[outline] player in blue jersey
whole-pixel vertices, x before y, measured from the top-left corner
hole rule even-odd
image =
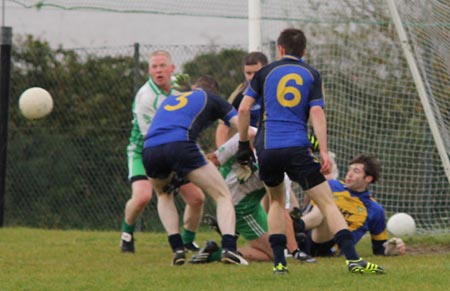
[[[244,92],[247,86],[253,78],[254,74],[264,66],[268,64],[268,59],[264,53],[255,51],[256,52],[251,52],[246,55],[243,60],[243,74],[246,81],[238,85],[228,99],[228,102],[232,104],[237,111],[244,96]],[[216,131],[216,145],[219,149],[234,133],[234,131],[219,121]],[[258,126],[259,122],[261,105],[255,103],[250,110],[250,125],[256,127]],[[297,249],[297,248],[293,232],[288,232],[288,249],[292,252]],[[267,212],[269,205],[267,194],[262,198],[261,203],[265,211]],[[298,202],[292,190],[290,190],[291,196],[290,194],[291,201],[287,201],[287,207],[292,203],[298,206]],[[303,260],[305,257],[300,252],[296,252],[293,256]],[[287,222],[292,224],[289,217],[287,208],[286,213]],[[291,229],[288,225],[287,230],[290,231]]]
[[[235,160],[235,155],[238,149],[239,135],[235,135],[214,152],[206,155],[219,169],[232,194],[236,215],[236,229],[243,238],[248,241],[248,246],[238,248],[239,253],[245,258],[250,261],[269,261],[273,260],[273,253],[269,242],[267,230],[267,215],[260,202],[263,197],[266,193],[263,183],[259,179],[256,165],[254,171],[248,171],[241,172],[242,168]],[[198,252],[189,262],[196,264],[212,262],[220,259],[220,249],[214,241],[208,241],[205,247]],[[288,227],[291,234],[293,242],[288,247],[292,257],[302,262],[314,263],[315,259],[307,255],[299,249],[294,237],[292,222]],[[207,217],[208,224],[220,234],[220,229],[213,217]],[[256,132],[256,128],[250,127],[250,132],[252,137]],[[290,186],[291,182],[286,178],[286,184]],[[287,191],[287,196],[289,196],[291,191]],[[292,219],[288,216],[288,220]]]
[[[172,87],[171,77],[175,67],[169,52],[162,50],[158,50],[151,53],[149,60],[149,69],[148,67],[149,78],[145,84],[140,88],[135,97],[132,108],[133,114],[132,129],[127,148],[128,164],[128,178],[130,182],[132,191],[132,195],[125,205],[124,218],[122,223],[121,244],[121,251],[125,253],[135,253],[134,234],[137,221],[152,197],[152,185],[145,172],[142,157],[142,153],[144,138],[155,114],[162,101],[169,95],[175,91]],[[193,251],[198,251],[199,247],[194,243],[195,233],[200,223],[202,215],[204,201],[205,197],[200,189],[191,183],[183,185],[180,189],[180,195],[186,203],[184,222],[185,220],[182,236],[186,249]]]
[[[145,168],[154,185],[158,199],[158,213],[168,235],[168,239],[174,254],[173,265],[181,265],[185,263],[186,258],[182,240],[179,230],[179,218],[172,194],[168,193],[167,187],[171,182],[174,175],[190,181],[202,189],[216,201],[218,222],[222,233],[222,253],[221,262],[228,263],[247,265],[247,261],[237,253],[235,231],[235,213],[231,195],[220,173],[214,165],[207,160],[196,141],[200,133],[215,121],[221,119],[226,123],[237,127],[237,112],[228,102],[217,95],[218,85],[215,80],[207,76],[203,76],[197,80],[192,91],[177,95],[171,95],[164,100],[156,113],[144,141],[143,159]]]
[[[261,52],[252,52],[244,56],[243,62],[243,72],[245,79],[245,81],[237,86],[228,99],[228,101],[237,111],[244,96],[243,94],[245,89],[253,77],[256,72],[268,63],[266,55]],[[233,136],[234,132],[230,128],[219,121],[216,131],[216,139],[215,139],[217,148],[218,148]],[[259,119],[259,114],[260,108],[259,104],[255,104],[251,109],[251,125],[257,127]]]
[[[405,243],[399,238],[392,238],[388,241],[384,208],[378,203],[374,199],[368,189],[369,185],[376,182],[380,176],[381,166],[379,161],[373,155],[367,154],[361,154],[352,159],[349,163],[349,168],[345,178],[345,183],[331,178],[329,182],[336,204],[343,215],[353,236],[353,241],[356,245],[364,234],[370,232],[371,238],[373,255],[383,255],[392,256],[405,254],[406,250]],[[334,248],[335,242],[332,236],[321,212],[317,207],[313,207],[310,211],[299,219],[294,217],[295,222],[294,226],[297,233],[301,233],[307,231],[306,239],[302,245],[306,252],[314,256],[330,256],[335,255],[336,249]]]
[[[325,217],[329,227],[341,251],[345,256],[348,270],[355,273],[383,273],[384,269],[359,257],[355,249],[350,232],[344,218],[334,202],[330,188],[323,175],[330,173],[331,165],[327,147],[327,130],[321,77],[318,71],[309,65],[302,59],[306,48],[306,37],[300,29],[290,28],[282,31],[277,40],[280,59],[264,67],[256,73],[247,89],[239,109],[239,127],[240,141],[237,159],[242,165],[247,165],[255,160],[248,138],[248,130],[250,119],[250,107],[256,103],[261,102],[261,121],[255,142],[260,170],[260,178],[264,183],[271,199],[268,218],[270,241],[274,254],[274,265],[273,270],[275,274],[286,274],[287,269],[284,251],[286,244],[284,207],[285,203],[285,195],[284,174],[286,173],[292,181],[298,182],[302,188],[315,202]],[[320,146],[321,164],[316,160],[309,149],[311,145],[306,128],[309,119]]]

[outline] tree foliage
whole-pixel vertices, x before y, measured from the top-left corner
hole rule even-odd
[[[243,65],[242,61],[247,52],[240,49],[225,49],[218,52],[211,52],[199,55],[191,61],[184,64],[183,69],[184,73],[188,73],[191,77],[193,81],[202,75],[210,75],[218,81],[220,88],[220,92],[223,97],[226,98],[233,92],[237,85],[244,80],[243,71]]]
[[[90,228],[107,227],[118,222],[111,218],[123,212],[123,204],[115,201],[125,199],[129,192],[126,180],[126,156],[125,149],[130,128],[133,80],[132,71],[134,65],[132,56],[101,57],[93,55],[83,55],[74,50],[51,49],[47,42],[28,36],[17,41],[12,52],[11,94],[9,127],[8,176],[8,206],[7,217],[12,224],[23,223],[34,226]],[[26,89],[35,86],[42,87],[49,91],[54,99],[55,106],[53,112],[42,120],[28,121],[20,113],[17,105],[20,94]],[[23,181],[19,184],[16,177],[23,177]],[[107,205],[110,211],[100,211]],[[144,71],[147,65],[143,63],[141,67]]]
[[[219,89],[221,97],[228,99],[228,97],[235,89],[238,84],[242,83],[244,79],[243,70],[243,57],[247,54],[245,51],[238,49],[225,49],[218,52],[213,51],[211,52],[199,55],[191,61],[184,64],[183,68],[184,72],[190,75],[192,80],[194,81],[199,77],[203,75],[211,75],[219,84]],[[202,147],[207,153],[215,149],[215,126],[211,126],[203,133],[199,140]]]

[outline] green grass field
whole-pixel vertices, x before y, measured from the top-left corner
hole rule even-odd
[[[405,241],[412,251],[427,246],[427,251],[421,254],[414,252],[402,257],[371,257],[370,243],[367,237],[357,246],[361,256],[383,266],[387,271],[387,275],[366,275],[352,274],[347,271],[343,258],[319,258],[316,264],[307,264],[288,259],[288,265],[290,272],[287,276],[274,276],[271,271],[272,263],[252,263],[247,267],[216,263],[204,265],[187,265],[175,267],[170,265],[172,256],[165,234],[159,233],[137,233],[136,238],[137,253],[133,255],[119,253],[119,232],[65,231],[19,228],[0,228],[0,290],[190,290],[303,290],[307,291],[318,290],[449,290],[450,282],[450,235],[418,236]],[[202,231],[197,235],[197,242],[203,245],[207,239],[220,239],[214,232]]]

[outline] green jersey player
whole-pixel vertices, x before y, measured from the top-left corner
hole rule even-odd
[[[134,100],[132,109],[133,115],[132,128],[127,149],[128,163],[128,178],[131,184],[132,192],[132,196],[127,202],[125,208],[125,215],[122,226],[121,247],[122,252],[130,253],[134,253],[135,249],[134,242],[134,233],[136,226],[137,220],[152,197],[152,185],[146,174],[143,164],[142,157],[142,152],[145,135],[159,106],[165,98],[173,92],[172,83],[171,78],[175,68],[170,55],[167,51],[158,50],[151,54],[149,60],[149,79],[138,91]],[[194,251],[198,251],[198,247],[194,242],[195,236],[195,232],[199,225],[201,220],[203,210],[204,196],[201,190],[190,182],[180,187],[180,194],[186,203],[185,214],[185,222],[182,236],[186,249]]]

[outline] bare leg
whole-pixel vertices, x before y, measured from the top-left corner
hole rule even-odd
[[[280,185],[273,187],[265,187],[268,193],[270,198],[270,204],[268,216],[269,240],[273,251],[274,259],[274,267],[279,269],[279,266],[286,267],[287,263],[285,257],[284,252],[287,243],[286,238],[286,221],[285,217],[286,205],[286,198],[285,185],[284,180]]]
[[[237,249],[247,260],[256,261],[271,261],[273,258],[273,252],[269,242],[269,236],[266,232],[264,235],[254,240],[248,240],[249,246],[244,247]]]
[[[290,206],[289,210],[291,210],[295,207],[300,208],[299,202],[296,195],[295,196],[294,190],[293,192],[291,188],[290,193],[290,197],[289,195],[290,201]]]
[[[187,176],[187,178],[202,189],[212,197],[216,201],[217,209],[217,217],[218,223],[223,235],[228,234],[234,236],[235,234],[235,212],[231,194],[226,184],[217,168],[209,161],[208,164],[191,172]]]
[[[262,198],[261,203],[261,205],[265,211],[267,214],[269,209],[270,203],[269,195],[267,194]]]
[[[170,182],[170,178],[166,179],[152,179],[156,192],[158,196],[158,204],[157,202],[158,212],[159,216],[164,227],[169,236],[174,234],[179,233],[179,217],[177,209],[174,202],[174,195],[163,192],[162,188]]]
[[[132,183],[132,197],[127,202],[125,208],[125,221],[128,225],[132,225],[136,224],[138,218],[142,213],[148,204],[152,197],[152,184],[150,180],[137,180]]]
[[[342,215],[333,199],[331,190],[328,183],[326,181],[306,191],[312,200],[314,200],[321,212],[324,216],[326,220],[329,229],[333,235],[339,231],[343,229],[348,229],[347,223]]]
[[[180,194],[185,202],[186,206],[183,219],[184,223],[184,229],[195,232],[198,228],[200,224],[203,213],[203,209],[205,197],[201,189],[196,186],[192,183],[187,184],[180,187]]]
[[[330,241],[333,237],[333,233],[329,229],[328,225],[323,215],[318,207],[313,207],[310,212],[302,216],[302,220],[304,221],[306,230],[312,230],[311,235],[313,241],[319,243]]]
[[[287,248],[291,254],[297,249],[298,249],[298,245],[296,240],[295,237],[292,220],[288,212],[288,209],[285,210],[286,228]]]
[[[279,185],[275,187],[266,187],[268,194],[270,198],[270,205],[268,215],[268,219],[269,233],[272,234],[276,233],[277,234],[286,234],[285,209],[285,187],[284,182]]]

